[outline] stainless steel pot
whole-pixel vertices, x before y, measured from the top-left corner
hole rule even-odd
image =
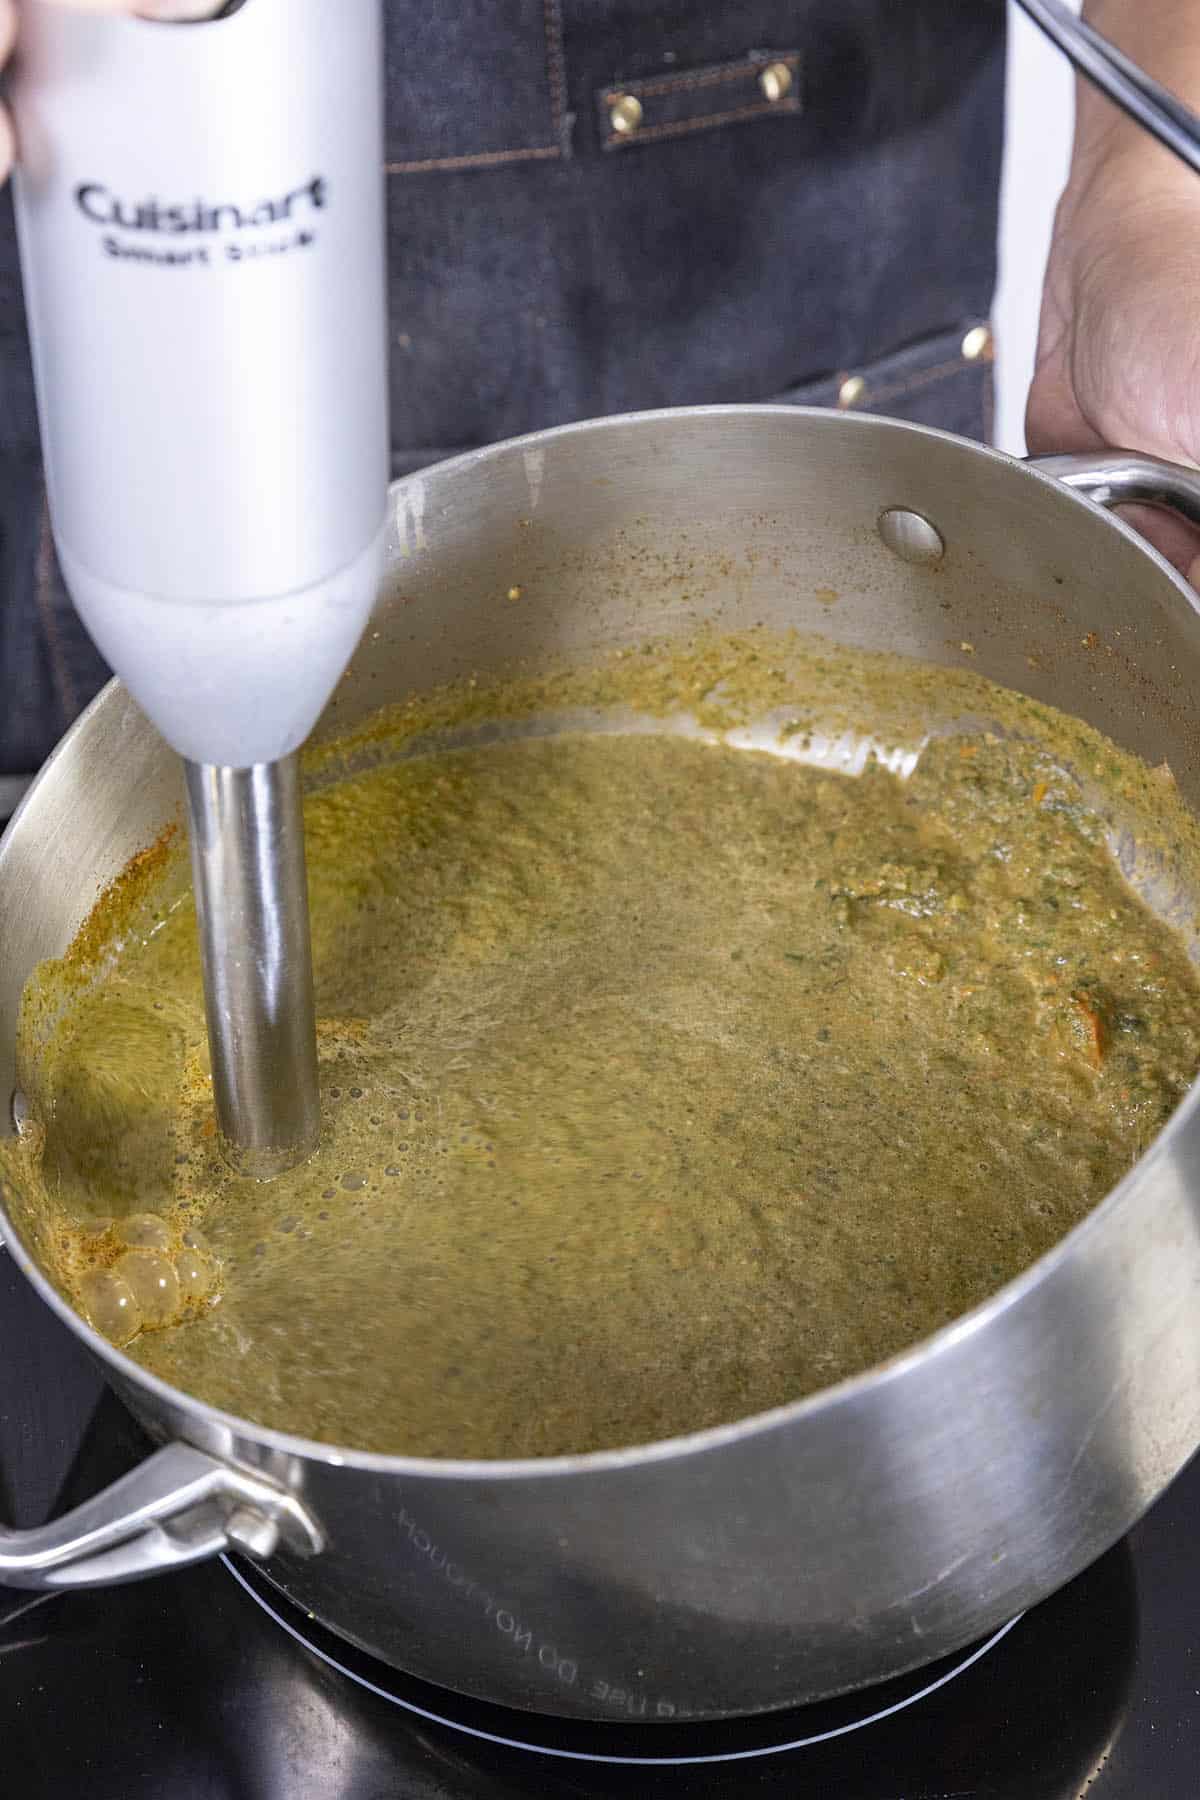
[[[587,1717],[711,1717],[795,1703],[884,1678],[961,1646],[1053,1591],[1122,1535],[1200,1443],[1200,1103],[1194,1090],[1152,1150],[1083,1226],[989,1303],[890,1364],[795,1405],[692,1437],[633,1450],[525,1463],[433,1462],[336,1450],[221,1415],[150,1376],[79,1321],[7,1225],[9,1249],[42,1297],[105,1364],[111,1383],[164,1448],[107,1493],[46,1528],[0,1534],[0,1580],[39,1588],[119,1581],[235,1547],[258,1559],[289,1597],[359,1644],[429,1680],[507,1705]],[[337,732],[404,693],[474,671],[689,631],[696,622],[797,624],[850,643],[959,664],[969,641],[978,671],[1076,713],[1153,763],[1168,758],[1187,802],[1200,811],[1200,611],[1189,587],[1101,502],[1148,497],[1200,518],[1200,478],[1132,458],[1059,461],[1053,475],[946,435],[881,419],[780,408],[716,408],[644,415],[564,428],[460,458],[396,486],[387,591],[324,727]],[[0,847],[0,1084],[9,1092],[18,994],[36,961],[62,953],[105,883],[179,811],[178,771],[153,730],[114,683],[62,741]],[[524,589],[520,607],[500,604],[512,582]]]

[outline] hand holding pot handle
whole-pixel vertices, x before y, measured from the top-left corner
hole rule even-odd
[[[37,1590],[106,1586],[153,1575],[237,1549],[265,1559],[281,1544],[304,1556],[320,1552],[324,1541],[319,1526],[296,1497],[267,1479],[225,1463],[187,1444],[173,1442],[106,1489],[63,1516],[35,1529],[17,1531],[0,1528],[0,1585]]]

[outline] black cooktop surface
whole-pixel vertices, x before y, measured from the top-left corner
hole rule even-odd
[[[809,1796],[844,1800],[1188,1800],[1200,1791],[1200,1462],[1193,1464],[1127,1540],[1069,1587],[998,1637],[912,1679],[843,1702],[747,1722],[691,1728],[560,1725],[473,1704],[388,1671],[301,1616],[289,1616],[250,1566],[215,1564],[115,1590],[41,1598],[0,1590],[0,1790],[8,1800],[325,1800],[451,1800],[508,1796]],[[93,1492],[143,1453],[139,1435],[78,1348],[0,1253],[0,1515],[26,1525]]]

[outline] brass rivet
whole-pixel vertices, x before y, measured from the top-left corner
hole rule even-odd
[[[852,408],[862,397],[865,391],[866,384],[864,378],[858,375],[850,375],[842,381],[838,391],[837,402],[839,408],[846,409]]]
[[[609,117],[612,130],[619,135],[631,135],[637,130],[643,119],[643,108],[637,97],[631,94],[622,94],[613,98],[609,105]]]
[[[793,74],[788,64],[784,62],[772,62],[760,71],[758,78],[759,86],[767,101],[773,104],[785,98],[793,87]]]
[[[969,329],[962,340],[961,353],[965,360],[974,361],[990,358],[993,345],[992,331],[985,325],[979,325]]]

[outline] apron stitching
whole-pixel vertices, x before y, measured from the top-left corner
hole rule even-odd
[[[66,660],[53,600],[53,551],[47,499],[43,493],[35,578],[38,610],[41,617],[57,691],[57,696],[64,724],[79,711],[75,687]]]
[[[960,355],[952,359],[876,390],[868,388],[861,398],[868,405],[876,405],[882,401],[906,394],[954,373],[969,369],[970,365]]]
[[[553,127],[560,155],[567,157],[570,153],[570,123],[567,111],[564,36],[561,0],[543,0],[543,19],[547,71]]]
[[[450,170],[489,166],[525,160],[543,160],[560,158],[563,153],[557,145],[520,148],[491,152],[483,152],[447,157],[384,164],[384,173],[390,175],[402,175],[425,171]]]
[[[722,84],[757,73],[770,63],[779,62],[795,69],[801,60],[798,52],[758,53],[735,64],[707,70],[635,82],[605,90],[604,101],[611,104],[626,93],[650,97]]]
[[[718,70],[647,81],[633,82],[606,90],[603,96],[605,103],[612,103],[627,93],[643,97],[656,97],[675,92],[695,90],[719,85],[745,78],[754,71],[755,64],[742,63]]]
[[[563,25],[560,0],[543,0],[543,22],[546,66],[552,126],[555,140],[553,144],[384,163],[384,173],[390,176],[425,172],[461,170],[494,166],[523,161],[542,161],[562,158],[570,155],[570,118],[567,111]]]
[[[801,110],[797,99],[773,102],[767,101],[687,120],[676,121],[641,129],[631,136],[626,137],[613,133],[606,138],[603,146],[606,150],[635,148],[639,143],[681,135],[733,122],[768,116],[796,115]]]

